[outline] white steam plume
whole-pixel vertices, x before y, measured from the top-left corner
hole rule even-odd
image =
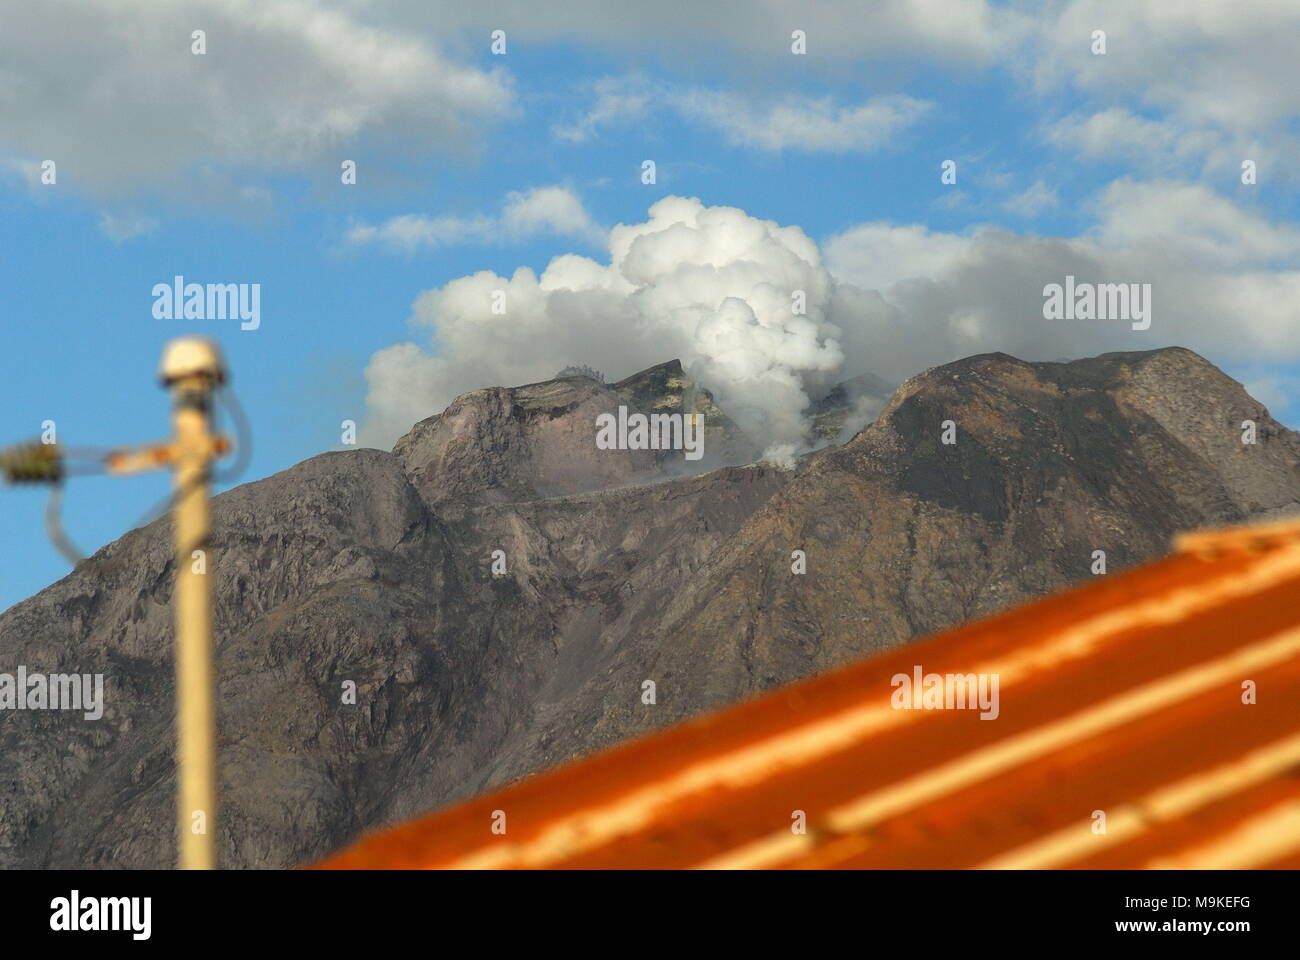
[[[386,443],[420,419],[442,410],[456,395],[484,386],[521,384],[548,378],[569,363],[586,363],[616,379],[677,356],[691,376],[712,390],[723,409],[761,445],[803,443],[809,385],[828,385],[845,362],[830,313],[835,283],[823,266],[817,245],[800,229],[757,219],[734,207],[706,207],[697,199],[666,197],[651,207],[645,223],[615,226],[608,234],[609,266],[573,254],[555,258],[540,277],[523,267],[506,279],[486,270],[424,293],[415,304],[415,320],[432,328],[435,353],[406,342],[377,352],[368,367],[371,442]],[[492,313],[493,293],[505,291],[505,315]],[[803,291],[803,314],[794,312],[794,291]]]
[[[1108,351],[1183,345],[1224,366],[1300,361],[1300,229],[1271,222],[1201,186],[1176,182],[1118,180],[1097,195],[1092,227],[1076,238],[1052,238],[981,227],[965,234],[933,233],[918,225],[863,223],[826,240],[826,255],[799,227],[778,225],[730,207],[706,207],[699,200],[668,196],[653,205],[644,223],[617,226],[608,233],[609,265],[571,254],[554,258],[540,277],[523,267],[506,279],[486,270],[426,292],[415,302],[415,319],[432,331],[431,350],[408,342],[378,351],[369,364],[368,442],[384,445],[462,393],[485,386],[510,386],[546,379],[568,364],[585,362],[614,380],[677,356],[749,435],[774,456],[805,448],[808,401],[821,398],[835,382],[869,372],[897,381],[932,366],[981,352],[1002,351],[1030,361],[1082,357]],[[1067,276],[1098,283],[1150,283],[1153,303],[1151,329],[1135,332],[1125,320],[1048,321],[1043,318],[1043,288]],[[792,312],[792,291],[806,293],[806,314]],[[492,314],[496,290],[506,291],[506,314]],[[874,406],[851,417],[846,429],[857,430]],[[1255,378],[1277,376],[1261,367]]]

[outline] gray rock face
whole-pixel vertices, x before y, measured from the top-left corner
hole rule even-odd
[[[818,453],[718,551],[662,616],[637,672],[660,679],[662,707],[654,721],[682,719],[703,704],[721,704],[1057,590],[1093,575],[1094,551],[1104,551],[1108,573],[1162,555],[1178,531],[1300,511],[1300,435],[1280,425],[1236,383],[1191,351],[1168,349],[1143,353],[1113,354],[1068,364],[1029,364],[1001,354],[974,357],[927,371],[903,384],[879,418],[847,444]],[[643,730],[645,713],[624,702],[602,720],[609,741]],[[807,554],[807,575],[791,575],[790,556],[797,549]],[[1257,421],[1257,444],[1243,446],[1241,422]],[[942,443],[947,421],[953,426],[955,444]]]
[[[757,453],[753,445],[713,402],[710,393],[686,379],[679,361],[672,360],[609,386],[579,375],[515,388],[491,388],[460,396],[441,414],[420,422],[394,446],[394,453],[401,458],[413,483],[429,504],[508,503],[666,479],[715,467],[749,462]],[[705,433],[702,459],[688,462],[681,450],[628,450],[615,453],[597,448],[595,422],[601,413],[617,416],[620,406],[635,414],[702,415]]]
[[[869,422],[874,420],[887,404],[898,386],[872,374],[862,374],[839,383],[825,396],[811,404],[808,413],[812,419],[811,438],[812,446],[846,441]]]
[[[1276,423],[1242,388],[1194,353],[1173,349],[1058,364],[1028,364],[1003,355],[979,356],[931,370],[904,383],[877,420],[847,443],[804,458],[793,471],[757,463],[674,477],[684,466],[653,451],[594,451],[594,415],[622,402],[639,409],[708,403],[721,459],[740,457],[747,441],[671,363],[608,387],[583,377],[469,394],[412,430],[393,451],[329,453],[216,497],[209,563],[216,599],[221,774],[220,851],[225,867],[279,867],[317,858],[376,828],[720,704],[1086,578],[1099,548],[1111,571],[1165,552],[1174,531],[1300,509],[1300,436]],[[0,615],[0,671],[105,673],[105,716],[96,722],[66,711],[0,711],[0,867],[158,867],[174,862],[174,792],[170,529],[165,520],[126,534],[58,583]],[[1257,422],[1257,444],[1242,445],[1242,420]],[[505,553],[507,574],[492,575],[492,551]],[[806,554],[807,574],[792,574],[792,551]],[[642,703],[643,681],[656,681],[656,704]],[[954,423],[956,444],[942,443],[943,421]],[[343,703],[344,682],[356,683],[356,704]]]

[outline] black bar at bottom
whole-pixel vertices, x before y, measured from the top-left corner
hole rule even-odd
[[[1225,948],[1260,934],[1279,939],[1295,927],[1295,876],[1293,872],[987,872],[931,871],[792,873],[558,873],[543,877],[526,873],[376,872],[48,872],[0,872],[0,908],[6,945],[139,947],[192,945],[203,949],[277,944],[338,950],[356,947],[463,953],[481,947],[496,952],[513,940],[529,951],[587,944],[619,954],[687,950],[707,943],[731,950],[749,942],[769,948],[792,937],[806,954],[877,949],[881,944],[980,951],[1007,945],[1053,948],[1102,942],[1183,947],[1194,942]]]

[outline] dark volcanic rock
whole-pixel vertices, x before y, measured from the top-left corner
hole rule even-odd
[[[1094,550],[1103,550],[1109,572],[1165,553],[1176,531],[1300,511],[1300,435],[1280,425],[1236,383],[1191,351],[1170,349],[1113,355],[1067,364],[1030,364],[1002,354],[978,356],[933,369],[905,382],[880,417],[850,443],[818,454],[730,539],[661,617],[649,660],[636,664],[636,674],[655,679],[664,692],[654,722],[685,717],[706,705],[717,705],[1055,590],[1091,576]],[[645,729],[645,714],[626,702],[604,719],[604,739],[615,740]],[[1242,445],[1241,423],[1248,418],[1258,423],[1258,444]],[[791,574],[793,550],[806,552],[808,574]],[[945,420],[955,426],[955,444],[941,442]]]
[[[505,782],[576,754],[1090,576],[1093,550],[1105,550],[1111,571],[1164,552],[1174,531],[1300,508],[1300,436],[1278,424],[1235,383],[1194,353],[1171,349],[1052,365],[987,354],[933,369],[904,383],[877,419],[848,443],[805,458],[793,472],[756,464],[666,480],[680,465],[651,451],[591,453],[594,416],[624,403],[641,410],[697,407],[723,432],[713,446],[731,457],[746,442],[674,362],[608,387],[583,377],[469,394],[411,431],[393,451],[330,453],[216,497],[209,560],[216,595],[222,807],[219,834],[223,865],[269,867],[303,862],[340,847],[361,832]],[[0,867],[167,866],[173,861],[172,563],[165,520],[123,536],[58,583],[0,615],[0,672],[102,672],[107,676],[104,718],[50,711],[0,712]],[[1241,421],[1257,421],[1258,444],[1241,444]],[[793,550],[807,553],[807,574],[791,574]],[[657,704],[641,703],[643,681],[657,683]],[[492,551],[505,553],[507,574],[493,576]],[[942,444],[943,421],[954,421],[956,444]],[[356,683],[357,703],[342,702],[346,682]]]
[[[812,419],[812,443],[816,446],[845,441],[875,418],[884,408],[898,386],[872,374],[866,373],[839,383],[823,397],[811,404],[808,413]]]
[[[686,378],[678,361],[672,360],[610,386],[579,375],[515,388],[489,388],[458,397],[443,413],[420,422],[394,446],[394,453],[402,460],[414,484],[428,502],[438,504],[510,503],[653,481],[752,460],[757,451],[734,423],[714,404],[711,394]],[[596,416],[616,413],[622,405],[631,413],[702,414],[705,429],[704,458],[686,462],[681,451],[637,450],[613,452],[596,448]]]

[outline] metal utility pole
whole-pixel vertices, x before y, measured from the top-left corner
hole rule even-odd
[[[206,542],[210,529],[210,465],[231,448],[228,440],[211,432],[213,394],[226,383],[226,370],[217,344],[205,338],[185,337],[168,342],[162,357],[159,376],[172,395],[172,442],[130,451],[112,451],[102,458],[103,469],[110,474],[123,475],[171,467],[174,473],[173,520],[176,575],[174,594],[177,739],[177,829],[179,864],[182,869],[212,869],[216,867],[215,840],[217,824],[215,718],[211,588],[207,570]],[[11,482],[43,482],[58,486],[65,474],[62,452],[57,446],[37,443],[0,455],[0,465]]]

